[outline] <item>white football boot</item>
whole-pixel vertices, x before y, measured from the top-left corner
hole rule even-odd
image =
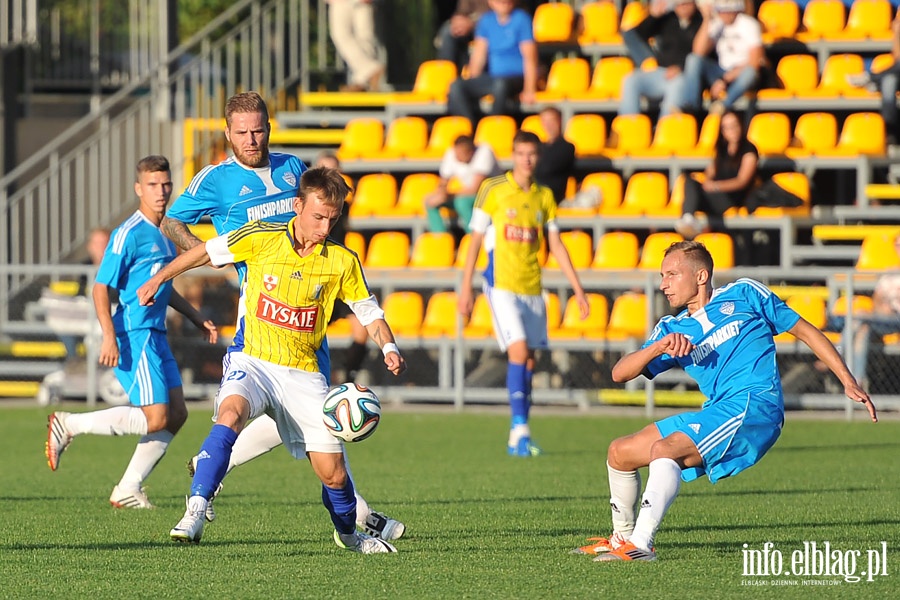
[[[174,528],[170,530],[170,536],[172,540],[178,542],[199,544],[201,539],[205,522],[205,507],[199,508],[195,507],[198,501],[194,499],[204,500],[199,497],[188,497],[186,501],[187,508],[183,517]],[[192,500],[194,500],[194,506],[192,507]]]
[[[109,500],[111,505],[116,508],[151,509],[155,507],[151,502],[142,488],[135,490],[122,490],[118,485],[114,487]]]
[[[48,465],[53,472],[58,469],[60,458],[72,440],[73,436],[66,427],[65,422],[70,413],[58,411],[51,414],[48,418],[48,436],[45,445],[45,454],[48,460]]]
[[[371,511],[363,523],[359,523],[365,532],[372,537],[387,540],[396,540],[401,538],[405,531],[405,525],[400,521],[393,519],[382,513]]]
[[[381,539],[376,538],[364,533],[357,532],[353,534],[342,535],[335,530],[333,538],[336,544],[341,548],[364,554],[391,553],[397,553],[396,547]]]

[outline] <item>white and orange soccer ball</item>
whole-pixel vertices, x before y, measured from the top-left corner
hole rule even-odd
[[[346,442],[359,442],[371,436],[375,431],[380,421],[381,413],[381,406],[378,398],[374,392],[367,387],[352,382],[336,385],[328,392],[323,407],[323,422],[332,435]]]

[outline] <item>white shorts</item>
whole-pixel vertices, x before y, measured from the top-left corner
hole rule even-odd
[[[525,340],[529,349],[544,349],[548,347],[548,340],[546,306],[542,296],[523,295],[484,285],[483,290],[487,297],[491,310],[494,329],[497,340],[501,350],[505,351],[512,343]]]
[[[240,395],[249,401],[251,419],[267,413],[276,423],[281,439],[291,455],[298,459],[305,459],[307,452],[343,453],[343,443],[329,432],[323,422],[323,405],[329,388],[324,376],[318,372],[312,373],[267,362],[240,352],[231,352],[215,402],[215,408],[217,413],[221,400],[231,395]]]

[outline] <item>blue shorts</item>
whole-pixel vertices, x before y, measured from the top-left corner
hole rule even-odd
[[[125,335],[117,335],[120,357],[119,364],[115,369],[116,376],[126,392],[132,405],[141,406],[169,403],[169,389],[183,386],[178,367],[169,347],[165,333],[156,330],[144,329],[129,332]]]
[[[780,435],[784,420],[783,402],[773,402],[773,391],[750,392],[743,401],[736,399],[720,400],[698,412],[681,413],[655,423],[663,438],[675,432],[684,433],[694,442],[703,460],[703,466],[682,470],[683,481],[691,481],[706,474],[712,484],[722,478],[733,476],[757,463],[774,444]]]

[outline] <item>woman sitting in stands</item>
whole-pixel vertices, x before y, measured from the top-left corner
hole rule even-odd
[[[716,142],[714,159],[705,170],[705,178],[702,183],[693,176],[685,178],[683,214],[675,223],[675,230],[687,239],[692,239],[701,232],[724,230],[724,215],[731,207],[744,207],[747,197],[756,185],[759,156],[758,150],[747,138],[741,119],[732,111],[726,111],[721,118],[719,135]],[[706,214],[705,222],[698,213]]]

